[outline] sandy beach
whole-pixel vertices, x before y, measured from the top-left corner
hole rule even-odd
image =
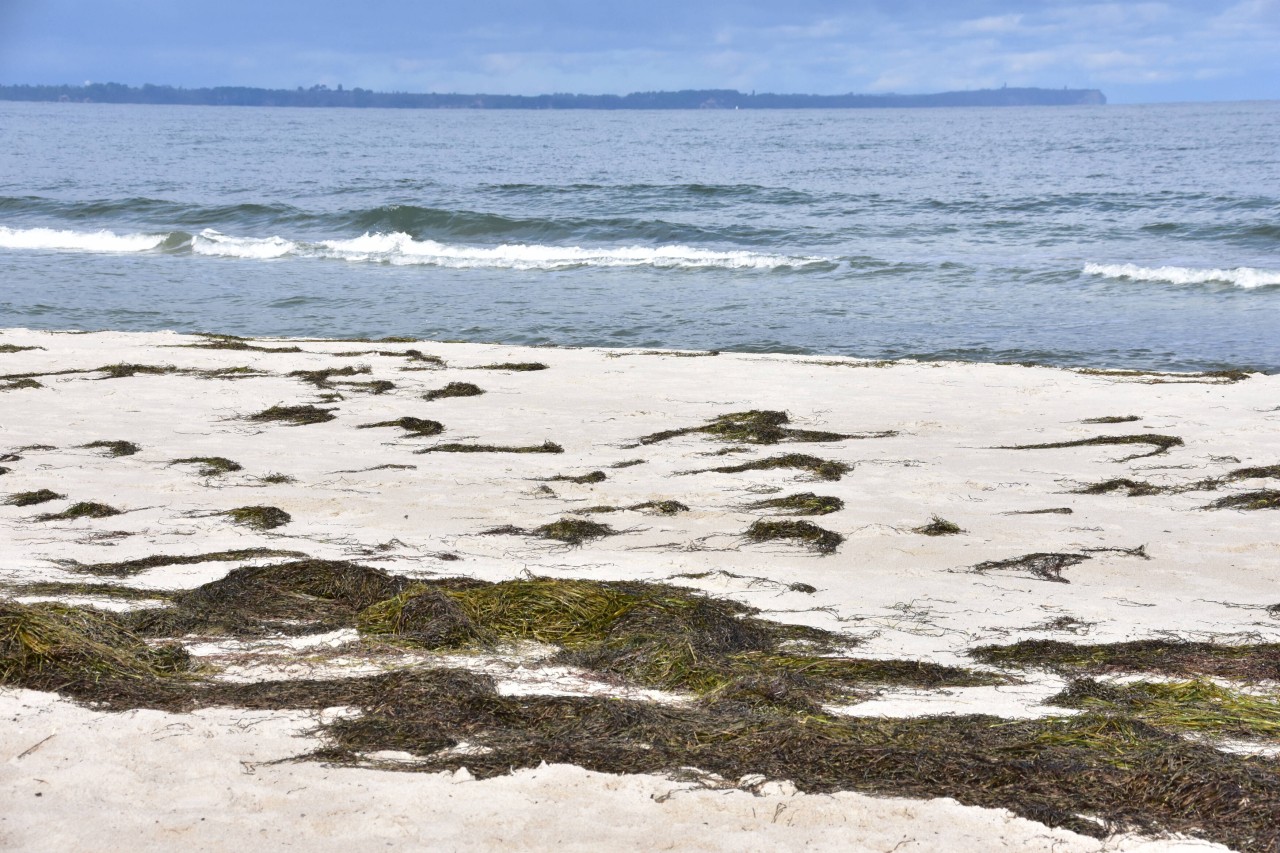
[[[1216,685],[1275,709],[1277,683],[1222,666],[1071,663],[1063,648],[1142,641],[1203,645],[1205,659],[1226,660],[1220,649],[1280,643],[1280,596],[1274,580],[1280,439],[1280,378],[1258,374],[1163,374],[966,363],[871,362],[815,356],[553,348],[430,342],[252,339],[155,333],[55,333],[8,328],[0,341],[0,595],[20,605],[56,601],[123,614],[154,608],[239,570],[307,559],[358,564],[405,583],[460,578],[495,584],[532,579],[669,585],[742,606],[742,617],[844,639],[846,647],[822,655],[918,663],[913,678],[875,674],[823,694],[804,714],[840,720],[962,719],[985,714],[1013,725],[1116,709],[1045,702],[1077,683]],[[889,788],[834,790],[765,772],[732,778],[703,769],[615,775],[556,762],[488,773],[501,756],[479,735],[441,750],[363,749],[292,761],[335,744],[331,721],[360,715],[349,706],[267,709],[212,703],[189,710],[111,709],[21,686],[15,675],[0,691],[0,848],[15,849],[349,850],[353,844],[440,849],[921,850],[1264,850],[1277,839],[1183,825],[1181,835],[1110,823],[1088,807],[1053,827],[969,796],[888,797]],[[278,680],[358,679],[442,666],[486,676],[499,697],[583,697],[680,711],[727,687],[639,678],[555,656],[569,642],[467,643],[445,650],[399,640],[364,616],[310,629],[229,633],[197,628],[147,640],[179,639],[202,678],[230,686]],[[1236,755],[1231,768],[1276,791],[1280,721],[1187,729],[1131,709],[1134,718],[1197,748],[1196,761]],[[1017,659],[975,649],[1053,640]],[[1238,814],[1260,806],[1246,791]]]

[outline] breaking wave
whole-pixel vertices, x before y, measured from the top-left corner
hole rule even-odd
[[[296,241],[277,236],[263,238],[231,236],[209,229],[194,235],[179,231],[163,234],[117,234],[109,231],[79,232],[43,228],[15,229],[0,226],[0,248],[76,252],[137,252],[162,251],[166,253],[269,261],[289,257],[318,258],[412,266],[430,266],[464,269],[554,270],[581,267],[649,267],[667,269],[703,269],[765,270],[833,265],[831,259],[811,256],[797,257],[740,250],[723,251],[677,244],[653,246],[590,247],[511,243],[490,247],[440,243],[432,240],[417,240],[405,233],[366,233],[360,237],[312,242]]]
[[[129,234],[121,235],[110,231],[82,232],[44,228],[16,229],[0,226],[0,248],[26,250],[65,251],[111,253],[143,252],[160,248],[168,240],[169,234]]]
[[[1247,267],[1228,269],[1209,269],[1172,266],[1153,267],[1143,267],[1133,264],[1105,264],[1087,263],[1083,270],[1084,274],[1141,281],[1155,281],[1182,285],[1193,284],[1224,283],[1247,289],[1280,285],[1280,271],[1276,271]]]

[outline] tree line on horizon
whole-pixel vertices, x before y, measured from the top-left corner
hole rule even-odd
[[[531,96],[478,94],[383,92],[316,85],[309,88],[281,89],[238,87],[185,88],[147,84],[137,87],[116,83],[94,83],[85,85],[0,85],[0,100],[53,102],[239,106],[388,108],[415,109],[559,109],[625,110],[875,108],[990,106],[1053,106],[1106,104],[1106,96],[1098,89],[1006,88],[910,95],[892,94],[854,94],[830,95],[747,93],[726,89],[638,92],[625,95],[597,95],[560,93]]]

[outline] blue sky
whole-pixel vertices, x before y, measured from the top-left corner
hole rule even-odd
[[[227,0],[195,4],[158,0],[0,0],[0,83],[146,82],[187,86],[242,85],[291,88],[319,83],[384,90],[534,94],[546,92],[622,93],[654,89],[719,88],[781,92],[925,92],[1010,85],[1101,88],[1115,102],[1280,98],[1280,0],[1166,0],[1162,2],[1009,2],[1005,0],[845,0],[748,0],[649,0],[644,4],[581,0],[434,2],[375,0],[343,4],[289,0]]]

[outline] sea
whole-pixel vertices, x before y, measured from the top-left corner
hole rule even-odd
[[[532,344],[831,354],[861,357],[997,361],[1154,370],[1280,369],[1280,102],[1120,106],[780,111],[526,111],[255,108],[0,102],[0,328],[199,331],[249,335],[418,338]]]

